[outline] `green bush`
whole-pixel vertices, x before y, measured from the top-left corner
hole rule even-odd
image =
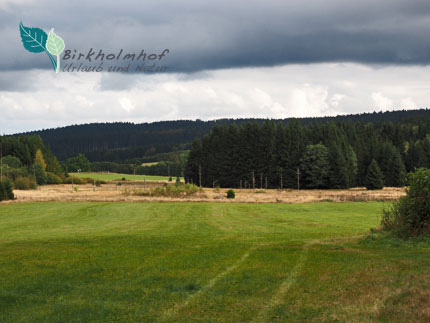
[[[53,173],[49,172],[47,172],[46,175],[46,180],[47,184],[62,184],[63,182],[63,180],[58,176]]]
[[[97,180],[93,183],[98,187],[99,187],[103,184],[106,184],[106,181],[102,180]]]
[[[6,200],[10,200],[14,199],[13,189],[10,180],[7,179],[0,183],[0,201]]]
[[[234,190],[231,189],[227,191],[227,198],[229,199],[233,199],[235,198],[235,194]]]
[[[383,229],[391,231],[402,237],[415,236],[425,234],[430,234],[430,170],[421,168],[409,175],[409,181],[410,185],[407,191],[407,195],[384,210],[381,225]]]
[[[37,189],[37,185],[33,177],[19,177],[15,180],[14,184],[14,188],[16,189],[23,190]]]
[[[13,183],[17,178],[21,177],[25,177],[28,176],[29,172],[28,171],[25,167],[20,167],[22,168],[10,168],[8,171],[8,176],[12,181]],[[3,174],[5,174],[5,169],[3,169]]]

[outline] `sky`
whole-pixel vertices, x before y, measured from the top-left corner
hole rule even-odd
[[[0,124],[0,133],[11,133],[83,123],[120,121],[147,122],[162,120],[236,118],[246,117],[273,118],[320,116],[430,107],[428,95],[430,88],[430,1],[387,0],[371,1],[310,0],[306,1],[287,0],[243,1],[160,0],[108,2],[104,1],[0,0]],[[65,50],[86,55],[91,50],[105,54],[134,53],[159,54],[168,49],[164,57],[153,61],[103,60],[103,70],[99,72],[63,71],[56,74],[46,53],[31,53],[25,49],[21,40],[19,26],[21,21],[24,26],[41,28],[48,33],[52,28],[65,41]],[[80,59],[66,59],[60,54],[61,67],[78,66],[97,67],[102,61]],[[160,71],[135,71],[142,63],[147,66],[153,64],[164,68]],[[125,67],[129,62],[129,71],[109,72],[108,67],[112,65]]]

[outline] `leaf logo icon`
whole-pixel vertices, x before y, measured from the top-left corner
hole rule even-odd
[[[33,53],[45,52],[48,56],[53,66],[54,69],[58,74],[60,66],[60,55],[65,48],[65,44],[63,39],[54,33],[54,29],[52,28],[48,36],[41,28],[33,28],[24,26],[21,21],[19,26],[21,38],[24,48]],[[57,63],[55,60],[52,55],[57,56]]]
[[[57,60],[56,73],[58,73],[60,66],[60,56],[63,51],[65,47],[65,44],[63,39],[54,33],[54,28],[52,28],[48,36],[46,44],[46,47],[49,53],[50,53],[57,56]]]

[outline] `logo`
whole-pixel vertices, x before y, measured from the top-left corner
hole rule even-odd
[[[166,65],[161,65],[162,61],[171,51],[167,48],[159,52],[148,52],[143,49],[138,52],[121,49],[115,52],[107,52],[102,49],[98,50],[91,48],[87,51],[82,52],[77,50],[65,49],[65,44],[63,39],[54,33],[53,27],[48,34],[40,28],[26,27],[20,21],[19,28],[22,42],[25,49],[32,53],[38,53],[45,52],[48,56],[56,73],[60,72],[60,54],[65,64],[62,68],[62,72],[133,72],[156,73],[166,72],[168,68]]]
[[[48,56],[51,62],[56,73],[58,73],[60,68],[60,56],[65,48],[65,44],[63,39],[54,33],[54,28],[52,28],[48,34],[39,28],[33,28],[24,26],[21,21],[19,26],[21,38],[24,48],[33,53],[38,53],[45,52]],[[53,56],[56,56],[56,60],[55,60]]]

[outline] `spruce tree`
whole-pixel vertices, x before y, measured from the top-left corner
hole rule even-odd
[[[343,154],[339,145],[332,144],[329,151],[329,163],[330,167],[329,174],[329,186],[332,188],[347,188],[349,183],[348,176],[348,170],[345,158]]]
[[[371,190],[382,189],[384,186],[383,174],[378,165],[376,161],[376,160],[373,159],[368,168],[367,171],[365,178],[365,185],[368,190]]]
[[[327,179],[329,170],[328,153],[327,148],[321,144],[315,145],[308,145],[301,161],[301,170],[306,189],[307,188],[325,188],[327,185]]]
[[[406,177],[406,172],[404,164],[400,154],[398,150],[394,147],[393,146],[394,149],[392,159],[389,165],[389,171],[386,177],[386,179],[389,181],[385,183],[387,186],[400,187],[404,186]]]
[[[38,164],[33,164],[35,179],[38,185],[43,185],[47,184],[47,176],[45,170],[44,170],[42,165]]]
[[[347,181],[348,181],[347,185],[348,189],[350,187],[354,187],[356,184],[358,169],[358,163],[356,154],[353,148],[349,145],[347,148],[346,153],[347,174],[348,178]]]
[[[199,167],[204,165],[204,161],[203,154],[203,147],[202,142],[199,138],[195,138],[191,146],[190,152],[185,170],[185,177],[187,182],[191,182],[194,184],[199,184]]]
[[[284,169],[284,175],[285,187],[297,187],[297,168],[300,168],[301,159],[305,151],[307,144],[313,143],[307,139],[307,135],[304,130],[299,120],[294,119],[290,120],[284,131],[285,135],[286,145],[287,149],[284,158],[285,162],[283,165],[279,165]]]

